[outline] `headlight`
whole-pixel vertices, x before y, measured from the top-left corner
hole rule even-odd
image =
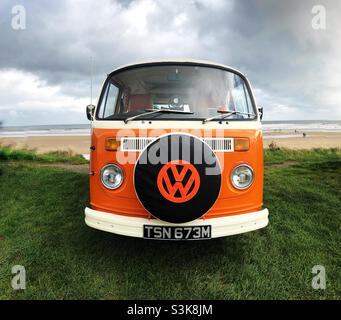
[[[254,177],[253,171],[251,167],[243,164],[238,166],[233,169],[231,176],[231,181],[234,187],[238,189],[245,189],[249,187],[252,184]]]
[[[117,189],[122,183],[124,178],[122,170],[119,166],[113,164],[109,164],[104,167],[101,171],[101,180],[104,186],[109,189]]]

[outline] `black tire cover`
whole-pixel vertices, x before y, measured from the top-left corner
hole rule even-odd
[[[200,217],[208,211],[214,204],[219,194],[221,185],[221,171],[219,162],[211,148],[208,145],[192,135],[186,134],[175,133],[165,135],[158,138],[148,145],[141,154],[136,164],[134,174],[134,184],[136,193],[139,200],[146,210],[155,217],[161,220],[174,223],[182,223],[191,221]]]

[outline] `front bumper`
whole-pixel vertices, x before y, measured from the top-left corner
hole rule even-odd
[[[134,217],[130,217],[98,211],[86,207],[85,212],[85,221],[87,225],[93,228],[113,233],[127,236],[143,238],[143,225],[176,226],[192,226],[211,225],[212,231],[212,238],[216,238],[226,236],[243,233],[259,229],[268,225],[268,209],[264,209],[260,211],[217,218],[199,219],[185,223],[177,224],[165,222],[157,219],[150,219]]]

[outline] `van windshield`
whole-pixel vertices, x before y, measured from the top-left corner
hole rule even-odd
[[[212,67],[180,65],[157,65],[155,66],[139,66],[116,73],[109,79],[103,93],[97,113],[97,118],[109,120],[124,120],[130,117],[140,114],[139,120],[186,120],[196,119],[200,120],[215,116],[219,113],[223,114],[227,111],[236,111],[229,117],[229,121],[235,119],[254,119],[255,110],[250,98],[250,93],[243,79],[238,74]],[[158,109],[182,112],[145,112]],[[218,116],[215,120],[219,120]]]

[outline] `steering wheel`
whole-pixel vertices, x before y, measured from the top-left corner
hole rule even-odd
[[[184,104],[182,104],[181,105],[180,100],[178,96],[171,96],[169,102],[170,103],[168,103],[172,110],[178,110],[183,111],[184,107]]]

